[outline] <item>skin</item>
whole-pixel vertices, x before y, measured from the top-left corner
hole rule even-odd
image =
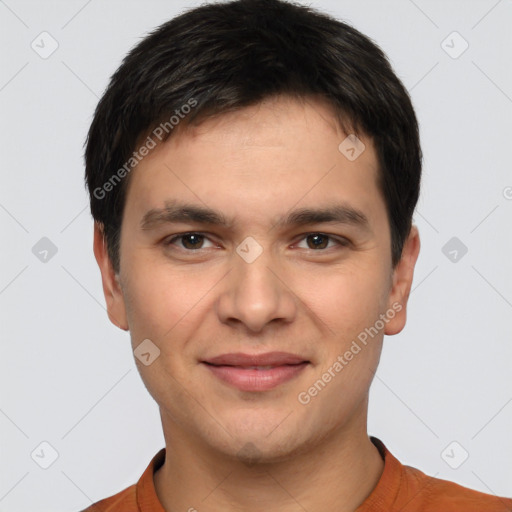
[[[131,174],[122,224],[119,275],[113,273],[99,224],[95,226],[94,251],[100,268],[109,317],[114,324],[130,332],[134,350],[145,339],[151,339],[161,353],[148,367],[135,360],[147,389],[159,405],[166,444],[166,462],[154,475],[156,492],[165,510],[232,511],[354,511],[374,489],[383,471],[383,460],[367,434],[368,393],[379,360],[384,336],[399,333],[406,323],[406,307],[420,246],[418,231],[413,225],[397,268],[391,266],[390,231],[384,200],[376,185],[377,159],[371,138],[360,136],[367,149],[354,161],[349,160],[337,149],[345,137],[328,106],[317,99],[300,100],[280,97],[179,130],[142,160]],[[231,352],[260,353],[282,350],[302,356],[311,362],[297,377],[266,392],[243,392],[218,380],[200,360]],[[165,224],[149,231],[139,227],[144,213],[174,199],[219,210],[234,222],[229,228],[191,223]],[[285,228],[275,227],[276,220],[298,206],[318,208],[341,200],[364,212],[370,222],[368,232],[351,225],[327,223]],[[298,394],[309,389],[362,332],[397,303],[403,307],[306,406],[298,401]],[[264,251],[253,263],[247,263],[235,250],[248,235],[254,238]],[[206,235],[202,240],[178,239],[166,246],[172,235],[188,232]],[[308,235],[318,233],[331,235],[319,250]],[[336,236],[350,240],[349,246],[336,245]]]

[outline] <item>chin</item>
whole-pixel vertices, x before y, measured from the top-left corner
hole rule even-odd
[[[231,435],[222,432],[222,439],[212,439],[206,440],[212,447],[230,458],[244,463],[248,465],[271,463],[284,461],[303,451],[308,443],[306,439],[301,438],[305,434],[299,430],[294,433],[291,425],[275,428],[275,424],[271,427],[265,423],[251,431],[246,428],[242,430],[231,427],[227,429]]]
[[[255,439],[251,440],[241,440],[239,449],[234,452],[232,446],[228,455],[232,458],[249,466],[260,464],[271,464],[284,461],[290,459],[297,452],[290,445],[284,446],[279,441],[271,442],[267,439]]]

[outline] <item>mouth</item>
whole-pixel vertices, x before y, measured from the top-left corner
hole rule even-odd
[[[243,354],[239,353],[222,355],[201,362],[211,373],[215,377],[224,383],[243,391],[266,391],[274,388],[297,377],[301,373],[310,365],[310,361],[296,355],[282,352],[273,352],[257,355]]]

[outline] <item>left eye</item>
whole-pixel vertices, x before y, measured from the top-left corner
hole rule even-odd
[[[343,246],[348,246],[348,240],[341,238],[334,238],[328,235],[321,233],[312,233],[304,236],[303,240],[304,239],[308,245],[307,249],[315,250],[322,249],[326,249],[329,241],[335,242],[335,244]]]

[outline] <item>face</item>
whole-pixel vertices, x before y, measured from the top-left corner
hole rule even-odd
[[[303,102],[280,97],[234,113],[225,114],[175,134],[140,162],[130,177],[121,232],[119,276],[114,275],[97,229],[94,251],[100,264],[110,320],[130,332],[134,350],[145,341],[147,366],[135,358],[144,383],[160,407],[165,433],[177,433],[221,453],[242,457],[249,448],[265,461],[277,460],[308,449],[335,432],[354,434],[366,428],[366,405],[370,383],[379,361],[383,335],[399,333],[405,322],[405,308],[420,242],[414,226],[399,265],[392,271],[390,231],[384,200],[377,187],[377,158],[370,138],[360,137],[366,148],[355,160],[338,148],[347,136],[337,126],[328,106],[312,99]]]

